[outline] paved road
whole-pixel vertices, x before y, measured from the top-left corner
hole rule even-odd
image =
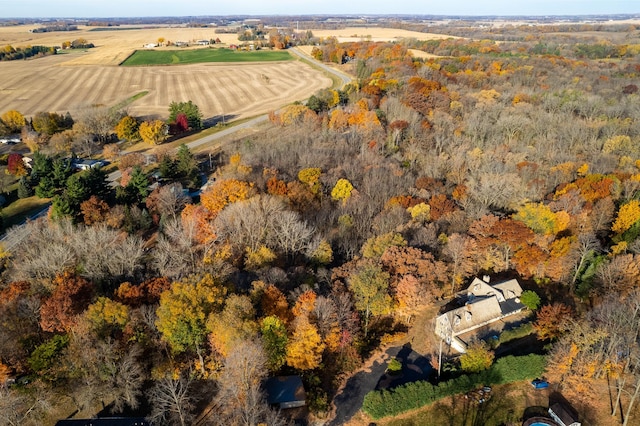
[[[391,388],[407,383],[419,380],[426,380],[432,372],[428,359],[411,349],[411,345],[408,343],[403,346],[397,346],[387,349],[382,357],[373,362],[371,366],[363,371],[357,373],[350,377],[341,392],[337,394],[333,401],[336,408],[335,417],[327,424],[331,426],[339,426],[344,424],[352,418],[361,408],[366,394],[373,390]],[[400,375],[390,376],[385,374],[388,362],[395,357],[402,363],[402,371]]]

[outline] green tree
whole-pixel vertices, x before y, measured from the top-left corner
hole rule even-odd
[[[95,195],[105,200],[109,195],[111,191],[106,172],[101,168],[102,167],[97,166],[89,169],[89,170],[82,172],[82,176],[85,182],[89,195]]]
[[[388,292],[390,275],[382,270],[380,266],[372,263],[363,263],[348,279],[348,288],[353,293],[356,308],[363,313],[365,324],[365,337],[368,333],[369,320],[372,315],[378,315],[387,314],[391,311],[392,300]]]
[[[270,370],[274,372],[279,370],[284,364],[286,360],[286,349],[288,342],[287,332],[285,324],[276,316],[268,316],[263,319],[261,323],[261,332],[265,350],[267,357],[267,365]]]
[[[483,341],[473,341],[467,348],[466,352],[460,356],[460,362],[462,370],[468,373],[477,373],[489,369],[493,363],[495,355],[487,346]]]
[[[54,182],[53,178],[47,175],[41,178],[38,184],[35,189],[35,194],[40,198],[50,198],[54,196],[57,189]]]
[[[194,156],[186,145],[182,144],[177,150],[176,159],[176,165],[177,171],[180,177],[188,181],[188,186],[192,188],[198,186],[199,180],[199,169],[197,161]]]
[[[74,210],[72,205],[66,196],[62,195],[55,195],[52,202],[51,213],[51,217],[54,219],[70,218],[74,218],[76,212]]]
[[[30,367],[34,372],[42,374],[51,379],[52,378],[47,370],[51,369],[58,363],[58,359],[69,343],[69,337],[66,335],[54,335],[51,339],[37,347],[30,355],[28,361]]]
[[[31,171],[30,176],[31,180],[34,185],[38,185],[40,181],[43,177],[52,175],[53,171],[53,162],[52,158],[37,151],[33,153],[33,158]]]
[[[170,179],[174,178],[178,176],[178,170],[176,162],[168,155],[163,155],[159,164],[159,169],[160,175],[164,178]]]
[[[74,174],[67,179],[66,187],[64,193],[64,195],[68,200],[70,204],[76,213],[79,212],[79,207],[82,202],[89,197],[90,193],[85,179],[83,174]]]
[[[139,166],[135,166],[131,174],[130,180],[127,185],[126,189],[137,203],[142,203],[149,193],[149,180],[147,176]]]
[[[33,189],[30,183],[28,178],[26,176],[22,176],[19,181],[18,187],[17,194],[20,199],[31,197],[34,193]]]
[[[169,106],[169,122],[173,123],[176,121],[178,114],[183,113],[187,118],[188,124],[191,129],[199,130],[203,127],[202,120],[203,116],[199,109],[199,107],[190,100],[187,102],[172,102]]]
[[[53,168],[52,173],[54,184],[58,189],[63,189],[65,185],[67,180],[73,173],[70,159],[62,158],[55,158],[52,164]]]
[[[526,290],[521,293],[520,299],[522,304],[532,311],[537,310],[541,303],[541,299],[536,292],[530,290]]]

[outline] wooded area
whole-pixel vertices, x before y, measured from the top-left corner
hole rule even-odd
[[[60,201],[49,216],[8,232],[4,242],[0,314],[0,382],[15,376],[17,385],[0,387],[0,411],[7,414],[3,424],[48,424],[73,412],[92,413],[105,406],[114,413],[140,408],[161,424],[189,424],[208,406],[207,424],[285,424],[266,404],[260,382],[269,375],[301,374],[311,415],[323,420],[342,380],[392,335],[407,329],[416,313],[442,304],[477,274],[515,275],[542,299],[533,328],[549,346],[547,375],[569,397],[585,406],[611,393],[616,403],[610,414],[629,425],[639,418],[634,404],[640,391],[640,354],[637,331],[640,320],[640,169],[639,28],[631,25],[624,45],[598,32],[598,40],[577,42],[531,28],[521,39],[495,42],[488,31],[482,39],[339,43],[330,39],[314,51],[316,58],[337,63],[357,77],[341,90],[320,90],[305,104],[297,103],[270,114],[271,127],[258,135],[244,137],[224,150],[217,170],[197,199],[188,198],[181,188],[193,185],[199,164],[186,147],[162,154],[159,167],[165,184],[149,192],[148,171],[137,157],[119,159],[124,178],[115,192],[106,186],[99,170],[68,176],[54,160],[40,160],[40,180],[49,178]],[[416,59],[408,51],[411,47],[442,56],[434,59]],[[439,367],[434,345],[430,363]]]

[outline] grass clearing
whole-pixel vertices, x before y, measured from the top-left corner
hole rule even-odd
[[[50,203],[50,199],[42,199],[35,196],[16,200],[1,210],[4,218],[4,223],[5,229],[21,223],[26,219],[39,212],[48,204]]]
[[[236,62],[267,62],[292,60],[291,55],[285,51],[236,51],[231,49],[221,48],[213,49],[175,50],[137,50],[120,65],[125,66],[169,65],[186,64],[191,64],[211,62],[231,63]]]

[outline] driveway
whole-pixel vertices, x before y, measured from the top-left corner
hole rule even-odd
[[[342,425],[349,421],[361,408],[366,394],[371,391],[396,387],[405,383],[428,379],[432,372],[429,360],[412,349],[410,342],[405,345],[390,347],[380,356],[373,360],[370,366],[349,378],[343,388],[336,396],[333,401],[335,408],[335,417],[327,424],[331,426]],[[385,374],[388,362],[395,357],[402,363],[402,372],[393,376]]]

